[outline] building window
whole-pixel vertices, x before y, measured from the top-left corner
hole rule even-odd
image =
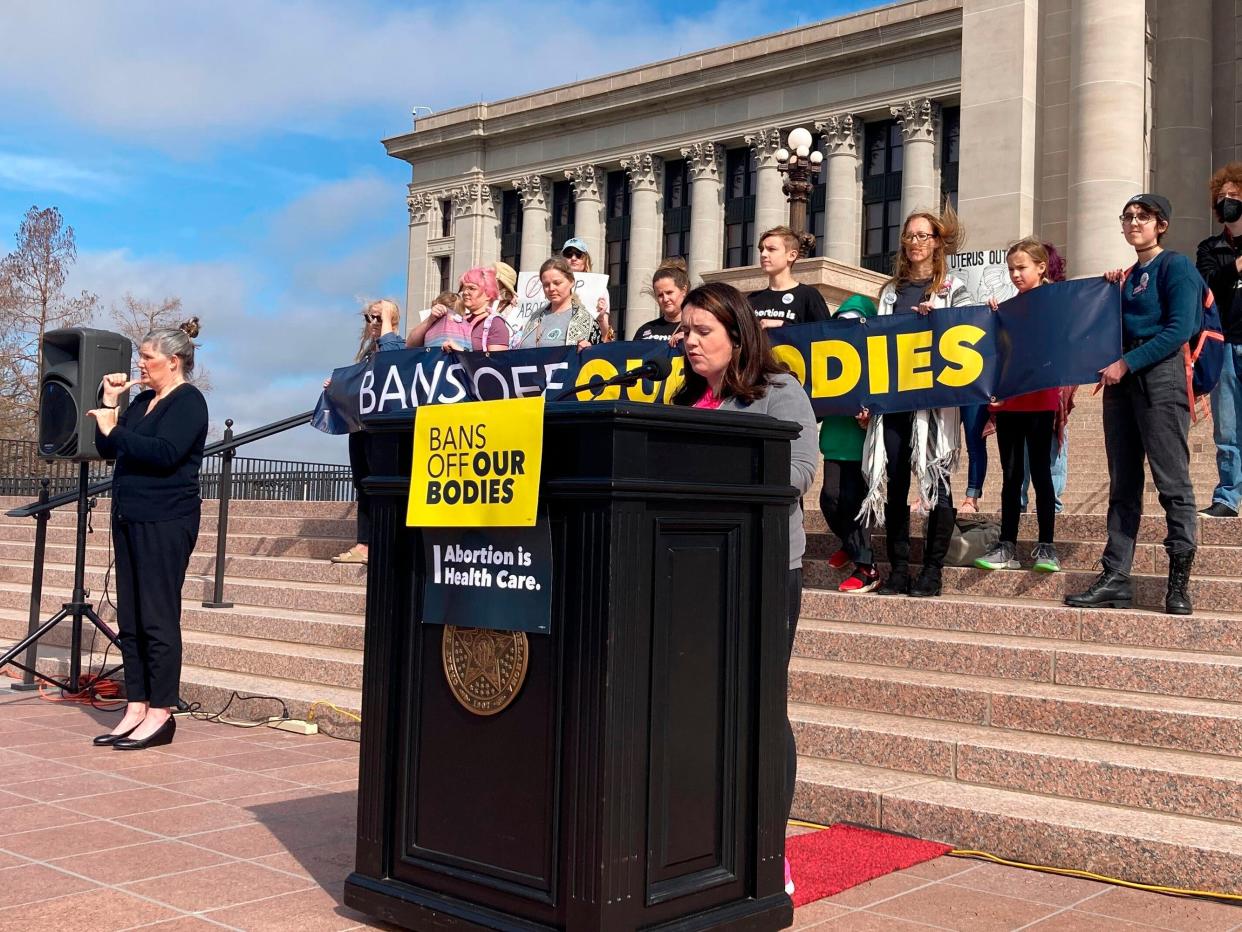
[[[948,200],[956,211],[958,204],[958,191],[960,148],[960,107],[943,108],[942,115],[941,168],[941,182],[942,198]]]
[[[437,271],[439,285],[437,294],[443,293],[451,290],[451,256],[439,256],[434,259]]]
[[[749,147],[726,150],[725,208],[725,233],[724,266],[729,268],[752,264],[754,260],[755,232],[754,227],[755,213],[756,165],[754,153]]]
[[[809,198],[807,217],[808,231],[815,236],[814,256],[825,256],[826,209],[827,154],[825,138],[822,134],[817,137],[816,150],[824,156],[824,160],[820,165],[816,178],[816,183]]]
[[[609,172],[607,176],[607,191],[604,268],[595,270],[606,272],[609,276],[610,325],[619,333],[625,333],[626,292],[628,280],[628,247],[630,231],[630,192],[627,173],[623,170]]]
[[[566,180],[552,184],[552,246],[553,254],[559,254],[565,241],[574,236],[575,216],[575,203],[573,198],[571,181]]]
[[[521,270],[521,243],[523,224],[523,214],[519,191],[510,189],[502,191],[501,204],[501,259],[516,270]]]
[[[893,254],[899,246],[901,228],[904,220],[901,203],[903,145],[900,125],[894,120],[866,124],[864,139],[863,228],[861,265],[865,268],[887,274],[891,273]]]
[[[452,235],[452,228],[453,212],[451,199],[444,199],[440,201],[441,221],[441,237],[448,237]]]
[[[687,163],[684,159],[665,162],[663,219],[665,232],[663,254],[665,258],[679,257],[688,260],[691,223],[691,187]]]

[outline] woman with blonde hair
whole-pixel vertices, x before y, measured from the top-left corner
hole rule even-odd
[[[861,517],[885,525],[890,575],[878,592],[924,597],[941,594],[941,573],[956,517],[948,480],[957,464],[961,430],[958,407],[891,413],[868,418],[862,465],[868,490]],[[893,277],[882,288],[878,305],[878,316],[906,313],[929,314],[940,308],[974,303],[965,283],[948,273],[946,257],[958,249],[965,235],[950,204],[941,213],[913,212],[905,221]],[[910,523],[909,495],[912,471],[917,481],[921,508],[929,512],[922,570],[913,585],[909,579]]]
[[[603,336],[595,320],[580,304],[574,301],[575,274],[563,257],[551,257],[541,265],[539,275],[547,303],[532,314],[518,337],[514,340],[513,347],[526,349],[547,346],[575,345],[581,348],[602,342]]]
[[[355,431],[349,434],[348,447],[350,463],[357,500],[356,541],[355,545],[331,559],[335,563],[367,564],[371,522],[369,494],[364,490],[362,483],[371,473],[368,451],[367,434],[363,431]],[[368,362],[375,353],[405,348],[405,342],[398,332],[401,314],[399,306],[391,299],[380,299],[367,304],[362,310],[363,326],[355,363]],[[332,380],[327,379],[323,384],[326,389]]]
[[[587,249],[587,244],[582,239],[575,237],[565,241],[560,253],[574,273],[589,273],[593,272],[591,256]],[[615,339],[615,333],[610,324],[610,310],[608,298],[606,294],[598,298],[593,316],[600,331],[602,342],[609,342]],[[572,299],[575,307],[586,310],[581,300],[575,292]]]

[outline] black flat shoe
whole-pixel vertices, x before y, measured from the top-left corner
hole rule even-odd
[[[127,737],[135,729],[132,728],[123,733],[117,734],[107,734],[96,736],[93,740],[93,745],[98,746],[111,746],[117,741]]]
[[[171,743],[175,734],[176,724],[175,718],[171,717],[152,734],[144,739],[120,738],[111,744],[114,750],[138,750],[167,745]]]

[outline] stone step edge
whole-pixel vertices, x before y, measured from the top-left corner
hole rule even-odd
[[[1015,680],[959,673],[946,673],[841,661],[831,661],[795,656],[790,663],[790,670],[823,675],[846,675],[883,680],[891,682],[901,681],[913,686],[967,689],[992,694],[996,693],[1073,702],[1094,702],[1115,705],[1124,701],[1132,708],[1178,714],[1222,716],[1242,720],[1242,702],[1235,703],[1222,700],[1192,698],[1119,690]]]
[[[1242,875],[1242,828],[1166,813],[1142,813],[1110,805],[932,779],[917,779],[894,771],[799,758],[798,784],[803,796],[821,787],[831,795],[876,796],[878,816],[871,824],[880,829],[937,840],[959,849],[982,850],[1017,861],[1078,869],[1140,883],[1196,888],[1217,888],[1217,892],[1242,893],[1236,879]],[[1197,853],[1228,861],[1227,868],[1196,868]],[[793,816],[822,821],[805,799],[796,802]],[[1165,855],[1149,849],[1155,846],[1172,849]],[[1203,843],[1204,836],[1214,836],[1213,842]]]
[[[1212,657],[1224,665],[1242,667],[1242,655],[1198,650],[1176,650],[1044,637],[917,627],[852,621],[844,619],[799,618],[799,631],[810,630],[844,634],[850,631],[865,636],[927,641],[949,645],[993,647],[1016,650],[1041,650],[1059,653],[1075,653],[1099,657],[1128,658],[1167,662],[1201,663]]]

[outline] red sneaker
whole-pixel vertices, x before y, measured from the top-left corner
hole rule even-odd
[[[849,555],[844,549],[839,549],[829,557],[828,564],[831,569],[841,569],[851,562]]]
[[[880,585],[880,577],[877,571],[871,567],[857,567],[854,572],[839,585],[838,591],[846,593],[859,594],[871,592]]]

